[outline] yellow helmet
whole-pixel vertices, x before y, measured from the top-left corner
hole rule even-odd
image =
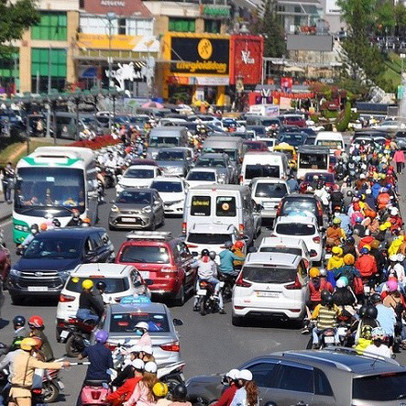
[[[309,271],[309,275],[311,278],[315,278],[320,276],[320,270],[318,268],[314,267],[312,267]]]
[[[344,259],[344,263],[347,265],[353,265],[355,263],[355,259],[353,255],[351,254],[346,254],[343,259]]]
[[[335,245],[332,249],[332,253],[338,255],[340,255],[342,251],[340,247],[336,246]]]
[[[94,285],[93,281],[89,279],[87,279],[82,282],[82,288],[88,290],[90,290]]]
[[[22,339],[20,346],[21,349],[26,351],[30,351],[37,346],[37,341],[33,338],[29,337]]]
[[[153,390],[154,395],[158,397],[164,397],[167,395],[168,391],[168,387],[165,383],[161,382],[157,382],[153,387],[152,392]]]

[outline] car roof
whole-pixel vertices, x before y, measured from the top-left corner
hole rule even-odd
[[[301,260],[300,256],[292,254],[280,253],[258,252],[254,252],[256,253],[251,253],[247,256],[245,261],[244,266],[251,264],[251,263],[273,265],[295,266]]]
[[[274,177],[256,177],[258,178],[254,178],[251,180],[251,184],[253,185],[257,183],[281,183],[286,185],[288,183],[283,179],[282,179]]]
[[[185,152],[186,150],[186,148],[178,147],[172,147],[170,148],[163,148],[159,150],[158,155],[162,152]]]
[[[99,227],[68,227],[66,228],[58,228],[46,231],[38,234],[35,238],[38,239],[48,239],[78,236],[85,237],[91,233],[97,231],[102,232],[106,232],[105,228]]]
[[[271,246],[284,245],[291,247],[298,246],[296,247],[302,248],[302,247],[305,243],[303,239],[293,239],[289,237],[277,236],[269,236],[263,238],[259,247],[259,248],[267,246]]]
[[[194,172],[216,172],[217,174],[217,169],[215,168],[199,167],[195,167],[190,169],[189,173]]]
[[[304,216],[297,215],[297,216],[292,215],[290,216],[281,216],[277,218],[276,223],[277,224],[284,224],[289,223],[287,224],[294,223],[309,224],[316,225],[314,224],[318,222],[317,221],[314,215]]]
[[[206,153],[202,154],[199,158],[199,159],[202,158],[224,158],[225,154],[223,153]]]
[[[234,225],[230,224],[215,224],[199,223],[195,223],[189,231],[190,232],[199,233],[203,233],[203,234],[211,231],[215,231],[219,233],[232,233],[236,231],[236,227]]]
[[[100,273],[100,276],[109,277],[116,277],[124,274],[129,270],[134,268],[129,265],[116,264],[110,263],[90,263],[88,264],[80,264],[71,274],[71,278],[74,274],[74,276],[86,276],[90,275],[95,276]]]
[[[127,187],[122,191],[131,192],[143,192],[143,193],[147,192],[151,193],[156,191],[156,189],[144,187],[145,188],[132,187],[134,188],[128,187]]]
[[[183,181],[181,178],[174,176],[158,176],[153,179],[152,183],[156,181],[161,181],[166,182],[164,181],[170,182],[174,182],[183,183]]]
[[[138,169],[155,169],[158,167],[154,165],[132,165],[126,170],[135,169],[135,168]]]
[[[167,309],[164,304],[155,302],[150,303],[133,305],[112,304],[109,306],[111,313],[134,313],[135,311],[139,311],[151,313],[167,313]]]
[[[289,195],[286,195],[282,198],[283,200],[288,199],[293,199],[298,200],[302,199],[309,200],[313,200],[318,201],[318,197],[312,194],[304,194],[295,192]]]

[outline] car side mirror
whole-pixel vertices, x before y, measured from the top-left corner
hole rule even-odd
[[[258,248],[254,246],[253,246],[249,248],[248,251],[249,253],[253,253],[258,252]]]
[[[143,283],[139,280],[138,280],[134,282],[133,285],[135,287],[140,287],[142,284]]]
[[[175,319],[177,318],[173,319],[173,322],[174,326],[181,326],[183,325],[183,321],[179,319]]]
[[[92,258],[96,255],[96,251],[94,250],[90,250],[86,252],[85,255],[85,259],[87,260],[94,259]]]

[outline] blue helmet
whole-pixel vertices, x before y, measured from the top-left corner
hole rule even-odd
[[[107,342],[109,335],[105,330],[100,330],[96,333],[95,340],[96,338],[96,342],[98,342],[102,344],[105,344]]]

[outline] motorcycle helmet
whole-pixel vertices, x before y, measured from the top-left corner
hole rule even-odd
[[[240,370],[237,376],[237,379],[247,381],[252,381],[253,377],[252,372],[246,369],[242,369],[244,370]]]
[[[351,254],[346,254],[343,259],[344,259],[344,263],[347,265],[353,265],[355,263],[355,259],[353,255]]]
[[[30,351],[35,347],[37,343],[36,340],[31,337],[26,337],[28,338],[25,338],[21,341],[20,348],[25,351]]]
[[[368,305],[366,309],[365,308],[365,312],[364,316],[372,319],[376,319],[378,312],[375,306],[371,305]]]
[[[201,252],[201,257],[208,256],[209,256],[209,250],[207,249],[203,249]]]
[[[396,280],[392,278],[386,282],[387,287],[389,292],[393,292],[397,291],[398,288],[398,284]]]
[[[152,374],[156,374],[157,372],[157,364],[154,362],[150,362],[152,361],[145,363],[144,371]]]
[[[172,400],[175,401],[185,401],[187,397],[187,390],[186,386],[182,383],[175,386],[172,392]]]
[[[332,249],[332,253],[336,255],[340,255],[341,250],[340,247],[336,246],[335,245]]]
[[[310,278],[315,278],[320,276],[320,270],[318,268],[314,267],[313,267],[309,270],[309,274]]]
[[[95,338],[97,343],[105,344],[107,342],[109,335],[107,331],[103,330],[99,330],[96,334]]]
[[[149,326],[147,322],[139,322],[135,325],[135,329],[139,329],[145,331],[143,332],[147,332],[149,330]]]
[[[23,327],[25,325],[26,321],[26,320],[23,316],[19,315],[17,316],[15,316],[12,321],[13,323],[14,328],[19,327]]]
[[[371,303],[373,304],[380,303],[382,300],[381,296],[377,293],[374,293],[370,298]]]
[[[350,245],[356,244],[355,243],[355,239],[351,236],[349,236],[346,240],[346,242]]]
[[[240,371],[237,369],[232,369],[228,372],[227,372],[225,376],[233,380],[236,380],[238,376]]]
[[[168,387],[165,383],[161,382],[158,382],[154,385],[152,390],[154,395],[159,398],[165,398],[168,393]]]
[[[144,369],[145,364],[144,363],[141,359],[137,358],[132,361],[131,364],[133,368],[139,371],[143,371]]]
[[[231,241],[226,241],[228,242],[225,242],[224,246],[227,250],[228,249],[232,248],[233,244]]]
[[[372,327],[369,325],[364,325],[361,329],[360,337],[361,337],[367,340],[371,340],[372,338]]]
[[[88,290],[92,289],[94,285],[93,281],[89,279],[87,279],[82,282],[82,288]]]
[[[368,254],[369,252],[368,248],[365,247],[365,245],[362,249],[361,247],[360,253],[361,255],[364,254]]]
[[[376,327],[372,329],[372,339],[373,341],[378,340],[384,341],[386,339],[386,335],[384,329],[381,327]]]
[[[140,351],[148,355],[152,355],[153,353],[153,351],[152,346],[148,345],[144,346],[142,346]]]
[[[322,268],[321,270],[320,268],[320,277],[325,277],[327,276],[327,272],[326,269]]]
[[[214,261],[217,255],[215,251],[210,251],[209,254],[210,259]]]
[[[244,246],[244,242],[240,240],[239,240],[235,242],[234,246],[236,249],[240,249],[241,250]]]
[[[344,288],[348,286],[348,279],[345,277],[343,276],[339,278],[336,283],[336,287],[339,288]]]
[[[37,336],[33,336],[32,339],[35,340],[36,344],[34,347],[37,351],[38,350],[41,348],[42,344],[42,340],[41,338]]]
[[[334,225],[340,225],[341,223],[341,219],[337,217],[335,217],[332,222]]]
[[[334,302],[333,299],[333,295],[329,292],[327,291],[328,293],[324,295],[325,296],[321,298],[321,304],[324,306],[332,306]]]
[[[367,308],[367,306],[365,305],[363,305],[359,308],[358,313],[359,317],[362,318],[365,316],[365,312]]]
[[[357,216],[355,219],[355,221],[357,224],[362,222],[363,220],[364,219],[360,216]]]
[[[44,326],[44,321],[42,317],[37,315],[33,315],[35,316],[30,317],[28,321],[28,324],[30,328],[43,328]]]
[[[96,283],[96,288],[99,290],[105,291],[105,290],[107,286],[105,282],[101,281],[100,281]]]

